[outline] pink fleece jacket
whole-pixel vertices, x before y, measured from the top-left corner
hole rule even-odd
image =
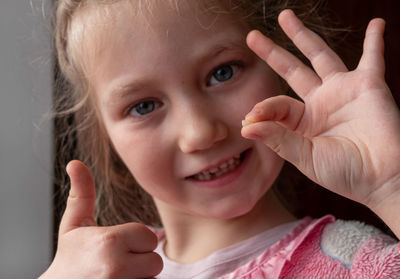
[[[393,239],[383,234],[376,229],[358,222],[335,221],[334,217],[327,216],[314,222],[304,223],[254,260],[227,275],[220,277],[220,279],[276,279],[280,278],[291,279],[311,279],[315,278],[334,279],[340,278],[363,279],[378,278],[382,279],[391,278],[400,278],[400,253],[398,245]]]
[[[336,220],[333,216],[326,216],[317,220],[306,218],[289,233],[256,257],[245,264],[238,267],[234,267],[230,273],[212,279],[302,279],[322,278],[327,279],[347,278],[352,279],[364,279],[378,278],[382,279],[395,278],[400,279],[400,251],[397,242],[376,229],[360,222]],[[188,277],[179,276],[179,278],[208,278],[200,275]],[[161,273],[159,278],[178,278],[170,275],[164,276]]]

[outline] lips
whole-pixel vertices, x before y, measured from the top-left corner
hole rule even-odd
[[[236,169],[242,162],[248,150],[246,150],[240,154],[236,155],[231,158],[227,160],[226,160],[217,166],[209,168],[196,174],[189,177],[187,178],[190,179],[201,181],[209,181],[220,177]]]

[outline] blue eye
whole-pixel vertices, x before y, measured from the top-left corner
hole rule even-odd
[[[237,65],[224,65],[220,67],[213,71],[209,81],[208,80],[208,85],[215,85],[219,83],[225,82],[229,80],[233,77],[236,72],[237,68],[236,70]]]
[[[129,110],[129,114],[135,116],[142,116],[148,114],[152,112],[159,107],[160,107],[161,104],[158,102],[151,100],[146,100],[148,101],[143,101],[135,105]]]

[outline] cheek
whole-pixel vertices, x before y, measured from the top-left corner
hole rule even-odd
[[[257,70],[250,74],[251,78],[247,79],[245,83],[241,85],[234,97],[234,100],[231,100],[232,104],[228,105],[233,109],[232,114],[237,117],[240,123],[256,104],[270,97],[282,94],[283,90],[280,80],[277,75],[272,72],[272,70],[265,65],[260,65]]]
[[[141,132],[142,133],[132,132],[128,132],[124,131],[114,131],[113,135],[111,139],[118,154],[124,163],[140,185],[145,187],[147,185],[156,183],[156,180],[159,175],[154,175],[155,173],[159,174],[165,167],[165,162],[168,158],[161,148],[160,142],[156,139],[160,138],[151,133]]]
[[[256,152],[260,155],[261,169],[262,169],[264,173],[266,173],[268,177],[277,177],[283,165],[284,161],[285,160],[280,157],[263,143],[259,141],[258,140],[255,144],[255,148],[256,148],[258,152]],[[275,180],[275,178],[272,179]]]
[[[283,86],[284,84],[279,77],[269,66],[264,63],[258,65],[257,69],[260,74],[254,75],[254,79],[252,85],[254,92],[261,100],[281,94],[285,91]]]

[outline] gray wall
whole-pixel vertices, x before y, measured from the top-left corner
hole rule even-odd
[[[35,278],[47,268],[51,255],[51,174],[51,151],[52,147],[51,134],[51,122],[43,118],[44,114],[50,110],[51,98],[52,68],[50,38],[50,25],[46,23],[44,17],[48,17],[49,5],[42,2],[48,0],[1,0],[0,5],[0,278],[13,279]]]

